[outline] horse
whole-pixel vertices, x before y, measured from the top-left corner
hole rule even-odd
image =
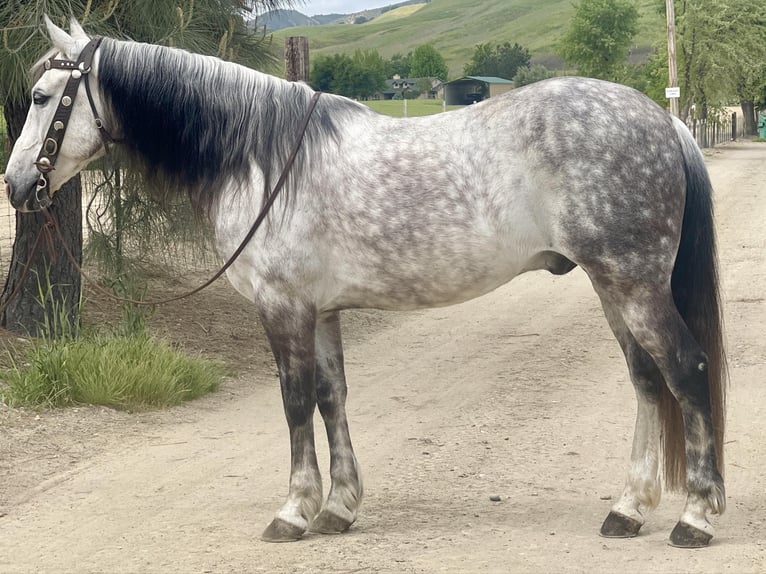
[[[724,512],[723,449],[726,374],[711,183],[699,150],[685,125],[639,92],[617,84],[579,77],[559,77],[522,87],[464,108],[423,118],[397,119],[379,115],[361,103],[328,93],[318,98],[308,84],[289,82],[218,59],[171,48],[108,38],[91,39],[74,19],[68,33],[45,18],[53,49],[40,61],[27,120],[9,159],[4,181],[11,205],[22,212],[46,209],[63,183],[104,153],[107,138],[140,163],[149,180],[174,197],[186,195],[199,216],[209,222],[222,258],[235,252],[287,163],[293,163],[267,218],[226,273],[233,286],[255,304],[276,362],[290,441],[291,463],[287,498],[261,536],[267,542],[295,541],[308,531],[335,534],[347,531],[357,518],[363,495],[362,477],[349,432],[340,314],[344,309],[408,310],[456,304],[492,291],[522,273],[537,269],[563,275],[579,265],[587,274],[624,354],[638,404],[627,482],[600,527],[605,537],[636,537],[648,512],[659,504],[662,487],[686,491],[685,505],[668,541],[677,547],[706,547],[715,533],[707,515]],[[318,406],[329,439],[331,485],[325,499],[314,444],[313,413]]]

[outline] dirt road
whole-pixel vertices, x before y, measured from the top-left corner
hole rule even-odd
[[[345,317],[351,432],[365,479],[366,497],[359,520],[347,534],[333,537],[310,535],[297,544],[268,545],[257,538],[286,494],[289,450],[275,373],[257,324],[246,324],[227,290],[217,311],[230,313],[209,329],[230,338],[225,353],[253,365],[214,396],[168,412],[136,415],[92,408],[38,413],[0,412],[0,572],[617,572],[766,572],[766,455],[764,363],[766,359],[766,181],[766,144],[726,145],[707,158],[716,189],[731,373],[727,466],[728,512],[713,520],[718,534],[710,548],[696,551],[673,549],[665,542],[683,506],[680,495],[666,495],[636,540],[599,539],[598,527],[624,484],[636,403],[619,348],[609,332],[594,293],[581,270],[559,278],[543,273],[529,274],[483,298],[453,308],[406,314],[354,313]],[[216,309],[199,303],[201,322],[215,320]],[[319,439],[320,464],[327,474],[326,443]]]

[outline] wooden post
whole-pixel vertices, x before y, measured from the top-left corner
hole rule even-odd
[[[668,58],[669,80],[668,87],[678,87],[676,56],[675,32],[674,0],[666,0],[667,29],[668,47]],[[673,115],[679,117],[679,98],[674,97],[670,99],[670,110]]]
[[[732,130],[731,131],[731,140],[736,142],[737,138],[737,113],[733,111],[731,118],[731,126]]]
[[[285,38],[285,78],[289,81],[299,81],[308,82],[309,78],[309,49],[308,38],[303,36],[296,36]]]

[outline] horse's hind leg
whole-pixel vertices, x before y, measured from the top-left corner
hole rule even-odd
[[[268,307],[264,305],[259,308],[260,316],[275,357],[278,368],[284,409],[290,433],[291,465],[288,498],[261,536],[263,540],[271,542],[284,542],[298,540],[307,529],[310,522],[319,510],[322,497],[322,485],[315,452],[313,418],[316,403],[314,346],[316,317],[315,311],[301,304],[289,305],[276,305],[272,302]]]
[[[316,389],[318,406],[326,427],[331,456],[330,469],[332,483],[328,497],[322,509],[311,524],[311,531],[332,534],[343,532],[355,521],[363,493],[362,479],[351,442],[345,409],[347,390],[345,378],[339,312],[323,314],[318,317],[316,335]]]
[[[707,512],[720,513],[725,509],[725,493],[723,480],[718,468],[708,372],[708,357],[693,337],[677,310],[671,294],[663,291],[663,285],[645,285],[620,299],[611,298],[618,304],[622,318],[638,344],[652,357],[679,406],[683,420],[685,451],[678,452],[682,457],[679,464],[672,460],[675,469],[685,468],[685,483],[688,495],[684,511],[670,538],[671,544],[684,547],[697,547],[706,545],[713,536],[714,531],[707,519]],[[674,456],[674,437],[664,437],[663,442],[665,447],[666,477],[672,484],[676,479],[667,464]]]
[[[602,297],[602,302],[606,317],[624,353],[637,397],[637,413],[632,447],[630,468],[625,486],[621,496],[612,507],[610,512],[602,525],[600,532],[602,536],[621,538],[636,536],[645,521],[640,509],[652,510],[660,503],[661,487],[658,474],[659,466],[660,423],[658,407],[663,383],[661,375],[653,359],[638,344],[626,326],[619,312]]]

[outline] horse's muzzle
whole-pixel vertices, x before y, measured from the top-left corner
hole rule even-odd
[[[51,202],[48,192],[48,188],[42,190],[38,188],[38,180],[20,185],[9,179],[7,174],[4,179],[6,193],[10,203],[18,212],[37,212],[49,206]]]

